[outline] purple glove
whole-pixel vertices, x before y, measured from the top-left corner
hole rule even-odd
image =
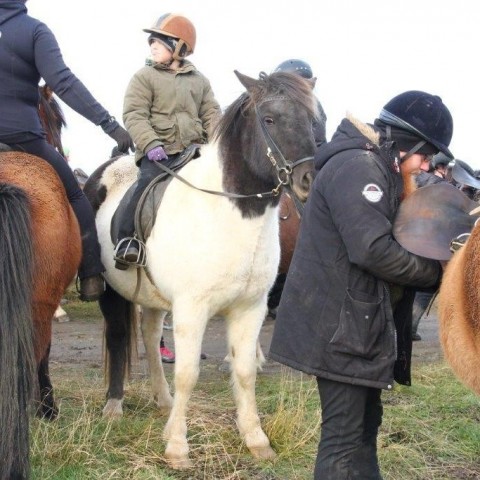
[[[147,156],[149,160],[154,161],[158,161],[167,159],[168,157],[164,150],[162,146],[158,146],[151,149],[147,152]]]

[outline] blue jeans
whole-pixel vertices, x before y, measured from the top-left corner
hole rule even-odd
[[[317,456],[314,475],[314,480],[382,480],[377,457],[377,438],[378,430],[381,424],[383,412],[380,389],[354,385],[328,380],[317,377],[317,382],[320,395],[322,411],[322,419],[321,436]]]

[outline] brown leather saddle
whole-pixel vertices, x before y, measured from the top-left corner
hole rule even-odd
[[[462,192],[452,185],[447,183],[438,183],[419,188],[402,202],[393,225],[393,232],[396,239],[405,249],[417,255],[442,261],[449,260],[452,255],[451,242],[455,239],[471,231],[480,213],[475,211],[478,204],[470,199]]]
[[[167,188],[173,177],[159,167],[159,175],[152,180],[143,193],[136,208],[135,219],[135,228],[138,238],[145,241],[150,234],[155,222],[157,212]],[[118,240],[118,234],[120,227],[122,216],[137,186],[136,181],[127,191],[118,206],[112,218],[110,231],[112,241],[115,245]],[[183,151],[169,168],[175,172],[179,171],[183,167],[192,160],[200,156],[200,144],[192,144]]]

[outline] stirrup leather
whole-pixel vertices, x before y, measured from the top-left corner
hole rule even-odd
[[[123,265],[137,267],[144,267],[147,265],[146,250],[145,244],[140,240],[136,237],[127,237],[118,241],[114,251],[114,260],[119,263]],[[132,246],[138,249],[138,254],[136,260],[128,260],[125,256],[126,253],[131,246]],[[122,254],[118,253],[123,250]]]

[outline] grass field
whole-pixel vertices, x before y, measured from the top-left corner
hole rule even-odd
[[[279,375],[259,374],[257,384],[257,400],[264,428],[278,456],[275,462],[254,462],[239,437],[235,425],[235,410],[228,381],[228,375],[213,369],[203,369],[190,404],[189,425],[189,440],[194,468],[183,473],[168,468],[163,457],[162,429],[166,421],[150,401],[148,382],[142,378],[130,381],[121,421],[108,421],[101,418],[105,395],[103,372],[98,368],[68,368],[63,365],[53,365],[52,376],[61,410],[59,419],[51,424],[35,419],[32,426],[32,478],[41,480],[128,479],[188,479],[257,480],[311,479],[319,434],[319,404],[315,381],[286,369]],[[414,370],[414,386],[383,393],[385,412],[379,442],[379,454],[383,477],[388,480],[411,479],[433,480],[448,479],[480,479],[480,399],[459,384],[445,363],[421,365]]]

